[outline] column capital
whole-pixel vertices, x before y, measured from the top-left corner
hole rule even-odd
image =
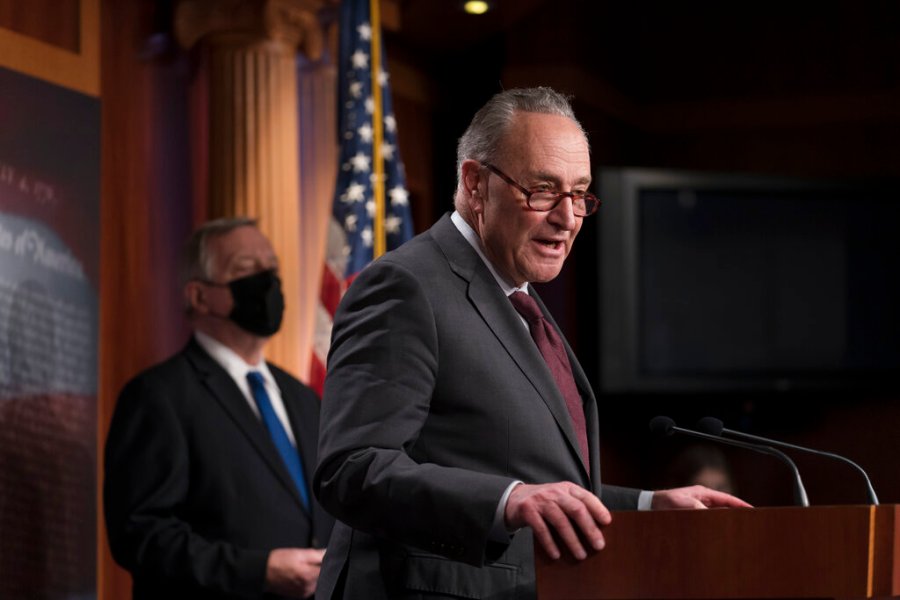
[[[321,56],[323,48],[323,30],[318,17],[319,10],[334,4],[334,0],[180,0],[176,7],[174,18],[174,33],[180,44],[186,48],[191,48],[201,40],[206,40],[212,43],[223,42],[247,46],[269,41],[280,43],[300,50],[311,59],[316,60]]]

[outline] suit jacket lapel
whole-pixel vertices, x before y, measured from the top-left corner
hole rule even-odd
[[[456,228],[446,214],[430,231],[447,258],[452,270],[468,282],[468,296],[475,308],[525,376],[532,384],[550,411],[567,440],[572,457],[587,480],[588,476],[581,459],[578,441],[564,399],[536,345],[513,307],[482,260]],[[547,311],[541,303],[542,310]]]
[[[266,428],[253,412],[240,390],[225,370],[208,355],[192,337],[185,351],[187,357],[196,370],[199,379],[247,438],[252,446],[259,452],[271,469],[276,477],[293,495],[299,506],[303,508],[298,491],[285,465]]]

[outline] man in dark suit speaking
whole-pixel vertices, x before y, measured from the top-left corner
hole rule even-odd
[[[313,595],[328,535],[333,521],[313,499],[309,485],[315,464],[319,403],[314,393],[290,375],[262,359],[266,342],[279,328],[284,307],[274,250],[251,219],[213,220],[196,231],[186,246],[183,277],[186,306],[195,333],[182,352],[138,375],[121,391],[106,443],[104,497],[106,523],[113,557],[133,575],[134,599],[304,598]]]
[[[533,598],[535,593],[532,536],[553,558],[565,553],[581,559],[605,546],[602,529],[611,521],[609,509],[747,506],[732,496],[697,487],[651,493],[601,484],[597,403],[578,361],[529,283],[556,278],[586,217],[597,209],[599,201],[588,192],[591,172],[587,139],[566,98],[545,87],[501,92],[477,113],[458,146],[458,182],[453,215],[446,215],[428,231],[364,269],[344,297],[335,318],[324,396],[315,489],[324,507],[338,519],[323,567],[316,597],[376,600],[390,598]]]

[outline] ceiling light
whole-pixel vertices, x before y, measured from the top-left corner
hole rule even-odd
[[[480,15],[485,13],[489,10],[490,6],[488,2],[481,0],[469,0],[464,3],[463,7],[466,13],[476,15]]]

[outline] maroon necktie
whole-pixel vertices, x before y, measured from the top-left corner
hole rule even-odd
[[[515,308],[528,324],[531,335],[545,361],[565,400],[576,434],[585,466],[589,466],[589,454],[586,430],[586,423],[581,395],[577,388],[563,342],[554,328],[544,317],[535,300],[530,296],[522,292],[515,292],[508,297]]]

